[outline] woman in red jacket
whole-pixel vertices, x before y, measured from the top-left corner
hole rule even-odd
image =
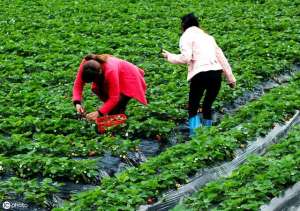
[[[104,103],[98,110],[87,114],[86,117],[89,120],[96,120],[97,117],[109,114],[113,114],[124,113],[126,106],[132,97],[141,103],[147,106],[147,101],[145,96],[146,88],[146,84],[144,78],[144,71],[133,64],[107,54],[97,55],[92,54],[85,57],[82,61],[78,70],[77,76],[74,82],[73,91],[73,102],[78,113],[84,113],[84,109],[81,103],[83,90],[85,83],[92,83],[92,90]]]

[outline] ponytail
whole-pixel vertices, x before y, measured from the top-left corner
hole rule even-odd
[[[98,56],[97,54],[95,60],[101,63],[103,63],[107,62],[108,58],[112,56],[108,54],[99,54]]]

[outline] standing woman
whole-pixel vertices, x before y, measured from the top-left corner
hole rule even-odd
[[[183,16],[181,25],[183,33],[180,39],[180,48],[181,54],[173,54],[165,50],[162,53],[163,57],[171,63],[176,64],[188,64],[188,72],[187,79],[190,83],[189,100],[189,120],[190,136],[194,135],[194,130],[203,125],[208,126],[212,126],[212,105],[217,96],[221,86],[222,76],[222,72],[224,73],[230,87],[234,88],[236,84],[236,80],[233,74],[230,66],[222,51],[217,44],[214,38],[199,28],[199,24],[196,16],[192,12],[190,14]],[[203,114],[203,118],[202,122],[197,112],[199,104],[205,90],[205,95],[202,110]]]
[[[85,113],[84,108],[82,105],[82,96],[84,85],[87,83],[92,83],[91,87],[93,91],[104,103],[98,110],[87,114],[86,119],[95,121],[97,117],[109,114],[115,114],[124,113],[129,100],[133,98],[145,105],[147,104],[145,93],[146,93],[146,84],[144,78],[144,71],[131,63],[107,54],[97,55],[92,54],[85,57],[80,64],[74,84],[73,89],[73,102],[78,113]]]

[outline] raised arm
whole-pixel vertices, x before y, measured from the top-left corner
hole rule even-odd
[[[183,34],[180,40],[180,54],[173,54],[165,50],[163,54],[167,60],[171,63],[176,64],[187,64],[191,62],[192,58],[192,44],[193,42],[189,34]]]

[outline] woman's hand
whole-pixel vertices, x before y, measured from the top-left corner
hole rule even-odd
[[[235,88],[236,86],[236,82],[233,82],[229,84],[230,88]]]
[[[96,121],[97,118],[99,114],[98,111],[96,111],[94,112],[88,113],[86,116],[87,120],[92,121]]]
[[[85,111],[84,110],[83,106],[80,104],[76,104],[76,109],[77,113],[84,114]]]
[[[162,50],[162,55],[166,60],[168,57],[169,52],[163,49]]]

